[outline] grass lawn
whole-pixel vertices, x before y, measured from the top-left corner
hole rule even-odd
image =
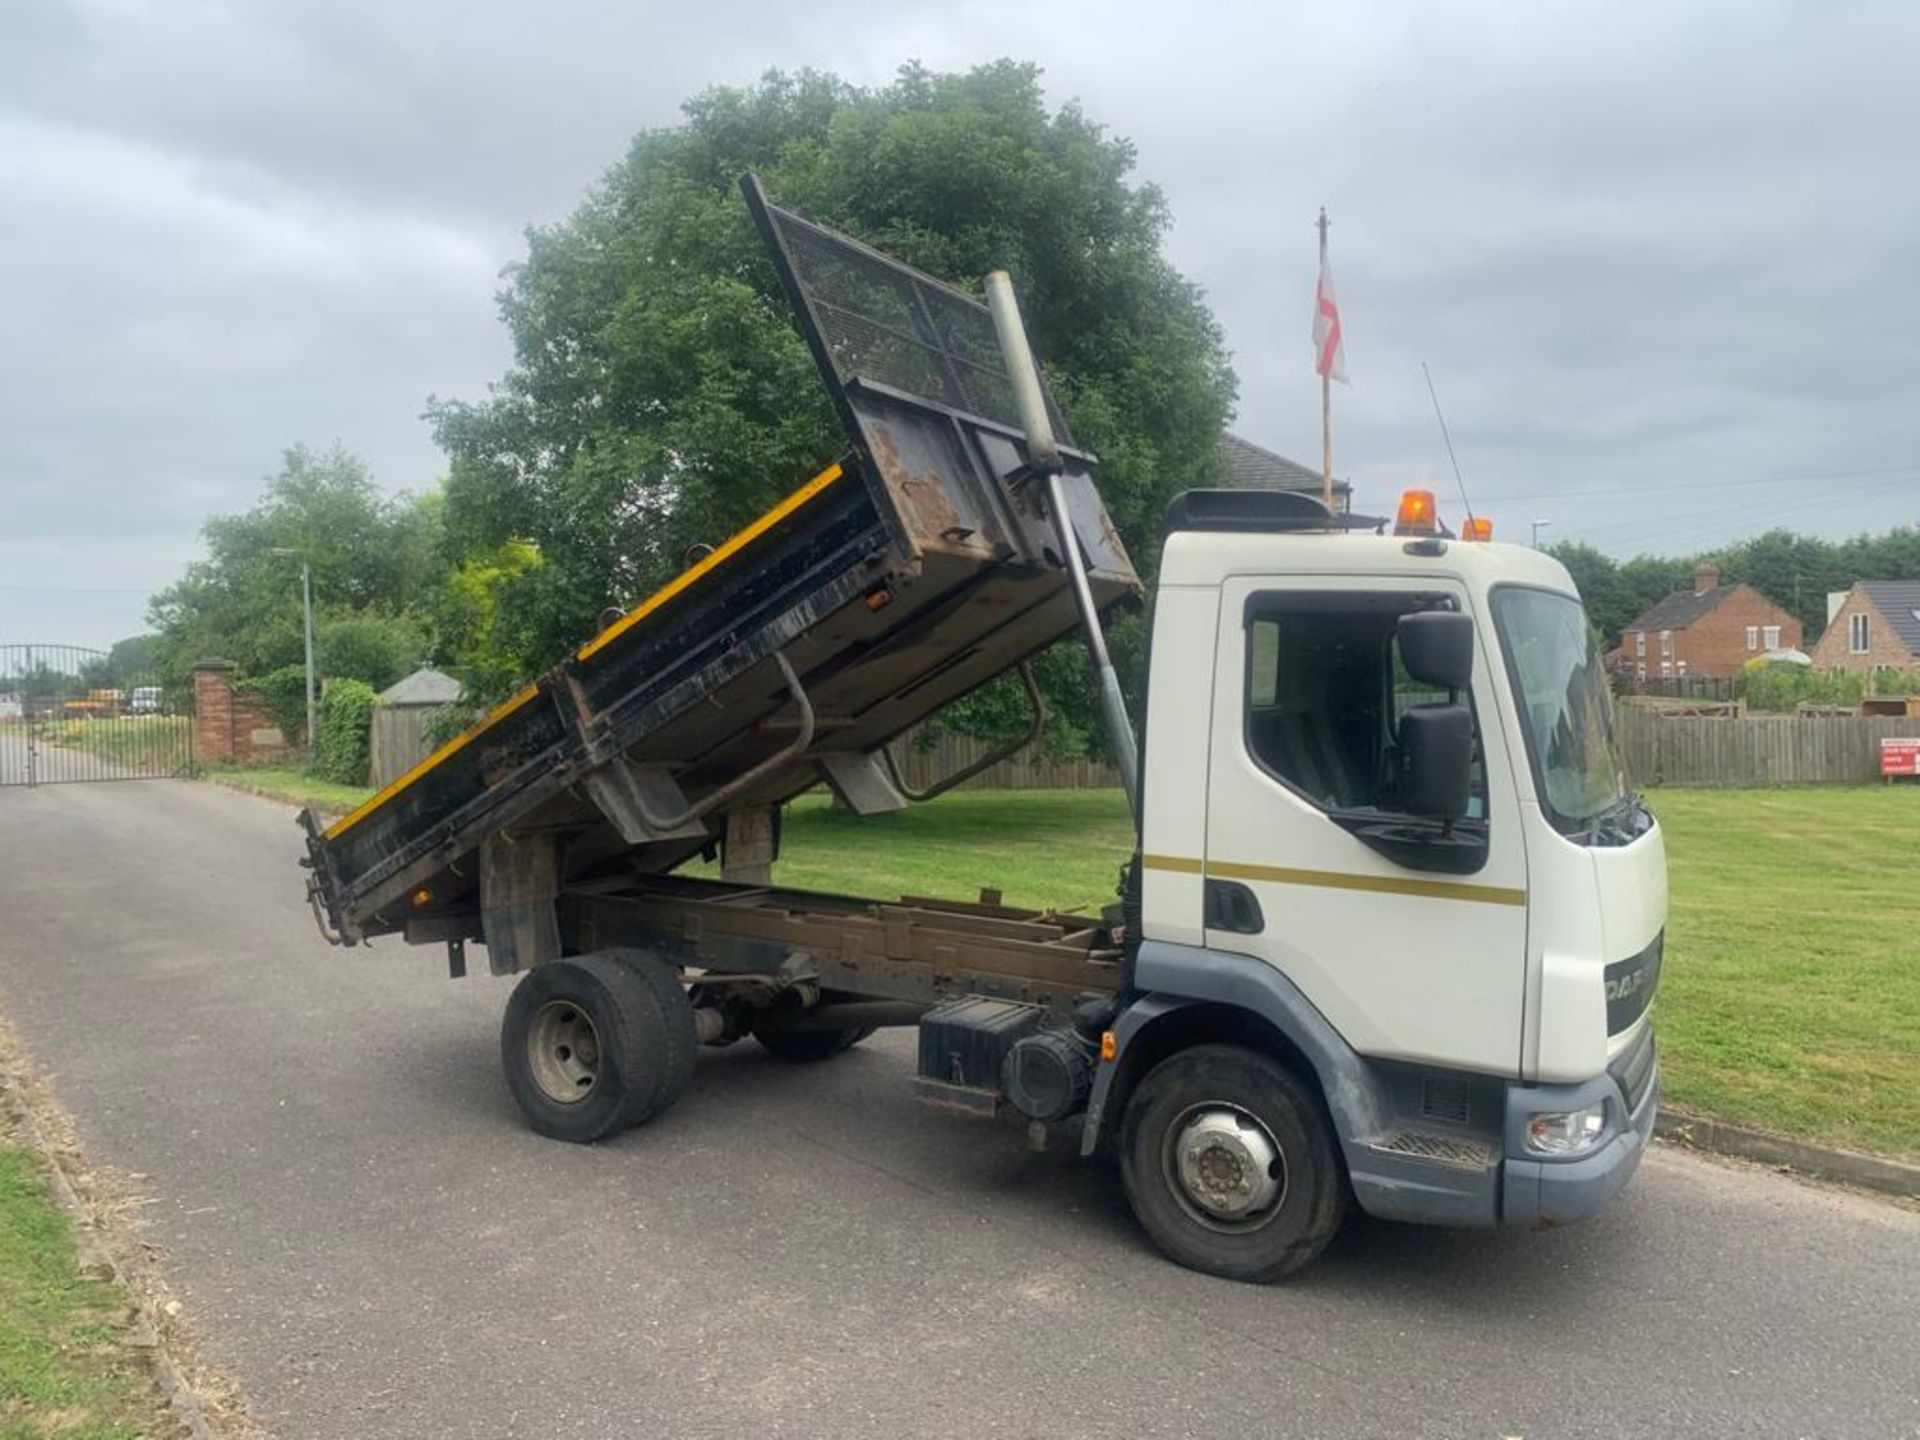
[[[153,715],[123,715],[101,720],[65,720],[52,725],[46,737],[48,744],[85,751],[132,770],[170,774],[184,768],[190,758],[191,744],[188,733],[192,722],[187,716]]]
[[[119,1331],[127,1300],[111,1284],[79,1274],[69,1224],[48,1193],[39,1158],[6,1143],[0,1127],[0,1437],[60,1437],[66,1440],[119,1440],[153,1433],[154,1401],[140,1366],[119,1346]]]
[[[1672,893],[1668,946],[1656,1008],[1669,1098],[1734,1121],[1837,1144],[1908,1156],[1920,1155],[1920,794],[1911,786],[1802,787],[1765,790],[1654,790],[1648,798],[1667,833]]]
[[[783,819],[782,854],[775,876],[785,886],[892,898],[907,894],[972,900],[983,886],[1001,888],[1005,904],[1032,908],[1086,906],[1095,911],[1115,899],[1119,868],[1132,849],[1131,824],[1120,792],[1066,790],[1030,792],[962,790],[923,806],[868,819],[832,809],[823,793],[805,795],[788,806]],[[688,866],[688,873],[718,875],[718,866]]]

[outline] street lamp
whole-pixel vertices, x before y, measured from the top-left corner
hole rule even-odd
[[[310,566],[302,557],[301,568],[306,709],[306,746],[309,766],[316,762],[317,716],[313,617]],[[272,547],[269,553],[284,556],[299,556],[299,551],[286,547]]]
[[[1536,518],[1531,521],[1532,541],[1532,548],[1538,549],[1541,530],[1551,526],[1553,520],[1546,518]]]

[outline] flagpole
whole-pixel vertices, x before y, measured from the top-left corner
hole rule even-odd
[[[1323,502],[1330,512],[1334,510],[1334,494],[1332,474],[1331,407],[1330,391],[1332,366],[1328,365],[1322,371],[1323,469]],[[1317,225],[1319,235],[1320,273],[1325,275],[1328,256],[1327,238],[1329,223],[1324,205],[1320,210]]]

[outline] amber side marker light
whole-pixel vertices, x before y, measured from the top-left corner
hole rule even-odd
[[[1434,495],[1430,490],[1412,489],[1403,492],[1399,502],[1394,533],[1398,535],[1412,535],[1429,536],[1435,534],[1437,529],[1437,511]]]
[[[421,888],[412,893],[411,902],[415,908],[421,908],[430,904],[434,898],[431,889]]]
[[[1117,1042],[1114,1033],[1109,1030],[1101,1034],[1099,1053],[1102,1062],[1112,1062],[1117,1056]]]
[[[1461,536],[1462,540],[1486,542],[1491,541],[1493,532],[1492,521],[1486,517],[1468,517],[1463,526]]]

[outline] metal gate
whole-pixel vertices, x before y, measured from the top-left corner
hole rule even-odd
[[[28,786],[67,782],[157,778],[187,774],[192,764],[192,722],[188,693],[141,671],[123,670],[108,653],[80,647],[40,644],[0,644],[0,786]]]

